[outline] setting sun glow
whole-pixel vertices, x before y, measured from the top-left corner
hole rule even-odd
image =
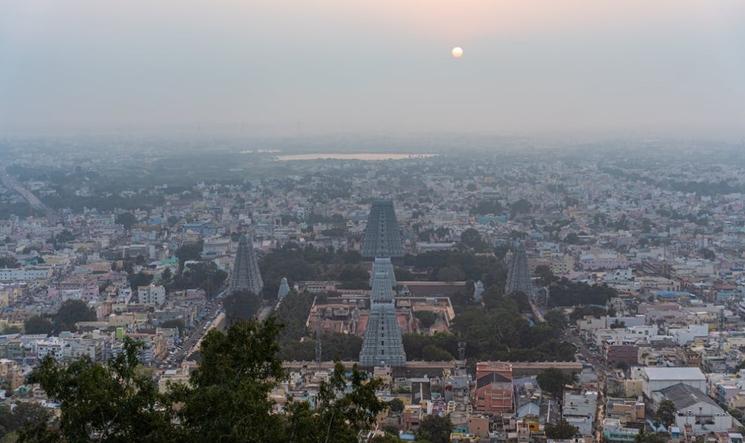
[[[451,52],[453,58],[461,58],[463,55],[463,49],[460,47],[454,47]]]

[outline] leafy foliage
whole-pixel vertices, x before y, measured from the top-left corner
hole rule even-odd
[[[412,360],[426,360],[430,357],[437,356],[434,360],[453,360],[453,355],[457,355],[457,346],[458,340],[456,336],[452,334],[447,334],[437,333],[430,336],[418,334],[404,334],[402,337],[407,359]]]
[[[76,442],[95,441],[110,443],[137,441],[160,443],[187,441],[253,442],[356,443],[359,432],[372,428],[376,416],[388,406],[376,399],[375,392],[380,386],[380,380],[370,380],[355,367],[348,371],[338,363],[327,381],[321,383],[315,409],[305,402],[288,401],[283,413],[274,413],[274,404],[268,394],[285,376],[278,354],[277,337],[281,328],[273,317],[265,322],[238,322],[225,333],[214,330],[207,334],[201,346],[202,363],[191,375],[189,385],[182,384],[170,385],[167,393],[161,394],[150,377],[138,368],[137,356],[141,345],[127,339],[122,353],[106,365],[94,363],[87,359],[78,360],[67,366],[60,366],[51,358],[45,359],[32,375],[31,380],[40,384],[50,397],[61,403],[61,417],[58,426],[47,426],[45,417],[35,420],[35,425],[26,427],[21,434],[22,441]]]
[[[50,320],[46,318],[37,315],[29,318],[24,322],[24,330],[26,334],[49,334],[54,330],[54,326]]]
[[[215,296],[222,287],[228,276],[226,272],[218,268],[214,262],[198,262],[187,266],[179,273],[174,277],[169,287],[169,290],[178,290],[199,288],[204,290],[208,297]]]
[[[228,322],[232,324],[242,321],[251,320],[256,314],[261,305],[261,302],[258,296],[248,291],[238,291],[230,294],[224,299],[223,304]]]
[[[419,322],[420,326],[425,329],[429,329],[432,325],[433,326],[437,319],[437,315],[433,312],[429,311],[417,311],[413,314]]]
[[[464,230],[461,236],[460,240],[463,245],[476,251],[477,252],[483,252],[489,250],[489,244],[485,241],[483,239],[480,233],[476,230],[472,228]]]
[[[115,219],[115,223],[123,226],[126,230],[130,230],[137,222],[136,217],[132,213],[128,212],[123,212],[125,213],[118,214]]]
[[[501,203],[498,199],[485,199],[479,201],[476,205],[471,211],[474,214],[480,215],[493,214],[497,214],[502,213],[504,209]]]
[[[179,269],[183,269],[185,261],[196,261],[200,259],[203,248],[203,241],[193,242],[185,243],[178,248],[175,254],[179,260]]]
[[[313,296],[308,293],[298,293],[292,290],[284,299],[275,312],[275,316],[283,326],[280,336],[280,347],[286,342],[298,340],[307,334],[306,321],[313,302]]]
[[[159,325],[162,328],[173,328],[178,329],[180,335],[180,333],[184,330],[185,326],[184,320],[179,318],[179,319],[168,320]]]
[[[403,264],[418,270],[427,271],[429,275],[429,280],[440,280],[439,274],[441,269],[448,268],[448,273],[458,272],[457,276],[451,278],[462,280],[466,279],[475,281],[480,280],[487,286],[498,285],[504,286],[504,282],[506,278],[506,272],[501,261],[492,255],[477,255],[472,251],[464,250],[450,250],[446,251],[432,251],[416,255],[406,255],[403,259]]]
[[[87,321],[96,321],[96,313],[85,302],[78,300],[67,300],[62,305],[53,318],[54,327],[55,331],[74,331],[76,322]]]
[[[8,434],[20,431],[27,427],[47,424],[52,415],[43,407],[34,403],[26,402],[20,402],[11,409],[10,405],[0,405],[0,439]]]
[[[565,385],[572,384],[574,380],[572,376],[566,374],[560,370],[555,368],[549,368],[538,374],[537,381],[540,388],[550,394],[554,397],[559,399],[562,397]]]
[[[156,384],[148,377],[137,371],[139,344],[129,339],[125,339],[123,352],[105,365],[97,364],[86,358],[76,361],[65,367],[59,366],[52,357],[47,357],[31,375],[30,380],[41,385],[50,397],[61,403],[61,416],[59,430],[46,429],[40,431],[47,441],[64,441],[73,442],[94,440],[104,442],[149,441],[165,442],[174,440],[177,434],[171,423],[171,412],[161,400]]]
[[[147,286],[151,284],[153,280],[153,276],[141,271],[137,273],[129,275],[127,278],[133,293],[137,293],[136,292],[140,286]]]
[[[675,423],[675,418],[677,411],[677,409],[672,401],[668,400],[664,400],[660,402],[660,403],[656,411],[655,416],[656,420],[668,427]]]
[[[452,430],[452,423],[449,417],[442,417],[434,415],[427,415],[421,422],[418,430],[416,434],[417,439],[433,443],[446,443],[450,441],[450,434]]]
[[[549,302],[551,306],[601,305],[605,305],[609,299],[617,295],[615,290],[605,285],[600,285],[592,286],[582,282],[573,282],[564,278],[550,285],[550,293]]]
[[[361,257],[358,252],[340,250],[317,248],[311,245],[303,247],[296,243],[288,243],[277,249],[271,251],[260,259],[260,269],[265,283],[264,292],[266,297],[274,297],[277,292],[279,283],[282,277],[286,277],[291,284],[297,281],[326,279],[353,282],[364,281],[365,288],[369,277],[365,271],[365,277],[360,274],[361,267],[357,266],[361,261]]]
[[[519,305],[513,297],[494,297],[494,302],[484,307],[470,307],[456,315],[452,326],[460,339],[465,341],[467,345],[466,349],[468,357],[482,360],[551,361],[573,361],[575,349],[573,345],[560,341],[561,331],[549,323],[540,323],[532,326],[520,313]]]
[[[559,440],[569,439],[573,437],[577,434],[578,430],[576,427],[570,424],[566,420],[562,419],[556,424],[548,423],[545,425],[545,429],[546,437]]]
[[[0,268],[17,268],[21,266],[17,259],[13,256],[5,255],[7,256],[0,256]]]

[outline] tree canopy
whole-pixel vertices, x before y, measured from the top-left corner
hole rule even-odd
[[[573,438],[577,434],[578,430],[576,427],[570,424],[566,420],[562,419],[556,424],[548,423],[545,425],[545,429],[546,437],[552,439],[563,440]]]
[[[95,321],[97,318],[95,312],[84,302],[80,300],[67,300],[62,305],[53,318],[54,327],[55,331],[71,331],[75,330],[75,323],[83,321]]]
[[[672,401],[668,400],[664,400],[660,402],[655,414],[655,419],[661,423],[666,427],[668,427],[675,423],[675,417],[677,413],[677,409],[675,405]]]
[[[564,390],[564,386],[573,383],[574,380],[572,376],[566,374],[560,370],[555,368],[549,368],[538,374],[537,381],[540,388],[556,398],[561,399]]]
[[[50,334],[54,330],[54,326],[52,322],[48,319],[41,316],[35,315],[25,320],[24,325],[24,330],[26,334]]]
[[[117,215],[115,219],[115,223],[123,226],[126,230],[130,230],[137,222],[136,217],[132,213],[128,212],[124,212]]]
[[[126,338],[123,352],[106,364],[95,363],[86,357],[63,367],[48,356],[32,374],[31,381],[40,383],[49,396],[61,404],[61,416],[58,423],[48,427],[45,420],[38,420],[35,426],[26,426],[21,434],[21,441],[45,441],[76,442],[95,441],[114,443],[133,441],[154,442],[204,441],[243,442],[355,443],[359,432],[373,427],[376,416],[388,406],[377,399],[375,392],[380,386],[380,380],[370,380],[355,367],[348,369],[337,363],[328,380],[321,384],[315,407],[289,399],[282,413],[276,413],[274,404],[268,394],[286,375],[277,354],[279,349],[277,337],[281,328],[273,317],[264,322],[238,322],[225,332],[213,330],[208,333],[201,346],[202,364],[191,374],[189,384],[169,385],[167,392],[161,393],[152,379],[140,370],[137,358],[141,344]]]
[[[450,435],[453,427],[449,416],[443,417],[432,415],[427,415],[421,422],[416,434],[417,440],[425,441],[431,443],[448,443],[450,440]]]

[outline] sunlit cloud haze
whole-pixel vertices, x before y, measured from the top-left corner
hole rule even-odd
[[[745,3],[741,0],[504,0],[256,0],[0,0],[0,131],[9,134],[45,134],[192,130],[270,135],[289,135],[334,133],[405,134],[435,132],[513,134],[553,133],[643,133],[718,136],[745,135]],[[449,56],[453,46],[462,46],[466,54],[457,60]]]

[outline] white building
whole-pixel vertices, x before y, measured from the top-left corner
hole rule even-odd
[[[164,304],[166,300],[166,292],[164,286],[156,285],[152,284],[148,286],[140,286],[138,289],[138,300],[140,304],[156,305],[160,306]]]
[[[130,301],[132,297],[132,291],[130,287],[128,286],[123,286],[118,289],[117,296],[117,303],[124,304],[128,304]]]
[[[19,281],[26,281],[41,280],[49,278],[51,275],[51,268],[47,267],[26,267],[22,268],[4,268],[0,269],[0,281],[8,282]]]
[[[61,361],[64,356],[64,348],[65,346],[64,341],[56,337],[51,337],[36,342],[36,352],[37,358],[41,360],[47,356],[52,356],[56,360]]]
[[[569,423],[577,428],[581,435],[586,436],[591,436],[593,432],[593,425],[597,408],[597,403],[598,393],[593,391],[582,394],[574,394],[568,392],[564,394],[563,411],[563,418]]]
[[[707,337],[709,333],[709,328],[708,324],[690,324],[683,328],[672,328],[668,330],[668,334],[674,337],[675,342],[680,345],[685,345],[691,343],[696,337]]]
[[[705,393],[707,386],[706,377],[699,368],[693,367],[646,367],[642,369],[642,381],[644,394],[649,398],[653,398],[653,393],[677,384],[684,384]]]
[[[671,400],[675,405],[676,409],[675,426],[683,430],[687,424],[691,426],[695,435],[702,435],[714,432],[725,432],[733,429],[733,418],[710,398],[700,390],[683,383],[677,383],[654,393],[655,403],[659,404],[662,400]]]

